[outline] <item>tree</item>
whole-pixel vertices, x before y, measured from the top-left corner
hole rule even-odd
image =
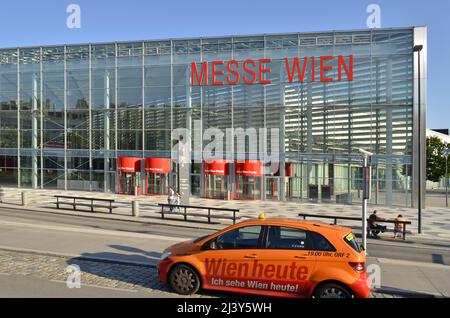
[[[434,182],[439,182],[445,175],[446,170],[445,165],[446,161],[443,152],[448,148],[450,148],[450,144],[443,143],[438,137],[427,137],[427,180]],[[449,163],[448,170],[450,173],[450,156],[448,162]]]

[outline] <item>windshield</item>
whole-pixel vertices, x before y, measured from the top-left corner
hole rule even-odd
[[[360,246],[358,242],[357,242],[354,234],[352,233],[350,233],[344,237],[344,241],[353,248],[356,252],[360,253],[362,251]]]

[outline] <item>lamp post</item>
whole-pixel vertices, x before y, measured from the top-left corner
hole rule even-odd
[[[367,223],[368,217],[367,208],[368,200],[370,200],[371,194],[371,169],[369,165],[369,159],[373,154],[363,149],[359,149],[359,152],[363,154],[364,158],[363,165],[363,189],[362,212],[362,243],[364,250],[367,256],[367,229],[368,225]]]
[[[448,167],[448,157],[450,153],[450,148],[446,148],[444,152],[445,160],[446,170],[445,174],[446,192],[446,205],[447,209],[449,207],[448,200],[448,190],[449,184]]]
[[[413,53],[418,52],[418,130],[419,134],[418,143],[419,154],[418,159],[418,165],[419,169],[418,174],[418,233],[422,235],[422,199],[423,195],[422,178],[422,138],[421,111],[421,58],[420,54],[423,48],[423,45],[415,45],[413,49]]]

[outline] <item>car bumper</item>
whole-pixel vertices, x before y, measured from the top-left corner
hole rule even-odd
[[[157,268],[159,280],[162,283],[167,283],[168,279],[168,273],[173,263],[170,259],[171,258],[167,258],[163,260],[159,262],[158,261]]]
[[[361,274],[360,278],[350,286],[356,298],[369,298],[371,291],[371,286],[367,273],[363,273],[365,274]]]

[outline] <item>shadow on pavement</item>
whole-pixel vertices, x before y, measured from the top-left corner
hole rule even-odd
[[[155,267],[149,261],[153,259],[156,261],[161,256],[161,252],[147,251],[133,247],[117,245],[111,245],[111,248],[133,254],[126,254],[110,252],[90,253],[83,253],[80,257],[72,258],[67,261],[67,265],[75,265],[79,266],[83,274],[89,274],[110,280],[145,288],[149,288],[163,292],[171,292],[169,287],[160,283]],[[239,295],[240,298],[251,297],[251,295],[239,294],[217,291],[212,291],[200,290],[198,294],[200,296],[223,298],[231,298]],[[133,264],[133,262],[148,263],[148,265],[140,264]]]
[[[140,287],[164,291],[168,290],[159,284],[157,274],[154,266],[162,253],[151,251],[145,251],[134,247],[115,245],[109,246],[119,251],[117,252],[82,253],[79,257],[72,258],[67,261],[67,265],[75,265],[79,266],[83,274],[89,274],[112,281],[107,283],[110,284],[114,281]]]
[[[376,292],[384,294],[388,294],[397,296],[401,296],[407,298],[436,298],[436,296],[434,295],[425,293],[417,292],[406,290],[395,288],[381,286],[383,287],[375,289],[375,293]]]

